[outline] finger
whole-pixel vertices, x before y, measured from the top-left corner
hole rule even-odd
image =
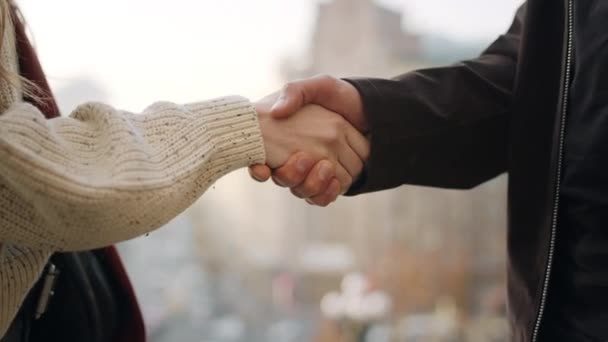
[[[338,79],[330,76],[322,75],[306,79],[287,83],[284,87],[275,103],[271,109],[271,115],[276,118],[284,118],[291,115],[304,106],[312,103],[324,106],[331,104],[327,100],[331,98],[331,94],[338,90]]]
[[[297,152],[289,158],[285,164],[273,172],[272,176],[275,183],[280,186],[292,188],[301,184],[305,179],[316,162],[311,155],[305,152]]]
[[[352,149],[359,157],[361,161],[366,162],[369,157],[370,151],[370,143],[368,138],[362,134],[356,129],[353,127],[349,127],[351,128],[346,129],[346,140],[348,144]]]
[[[257,164],[249,167],[248,170],[251,177],[255,180],[259,182],[265,182],[270,178],[272,174],[270,169],[268,166],[261,164]]]
[[[296,197],[303,198],[307,198],[323,194],[327,189],[331,181],[335,176],[335,168],[333,163],[327,160],[322,160],[316,164],[303,182],[299,185],[291,189],[291,191]]]
[[[325,207],[334,202],[340,194],[340,190],[341,186],[339,181],[335,178],[333,178],[327,188],[325,192],[321,194],[307,199],[307,203],[315,205]]]
[[[361,172],[363,168],[363,161],[356,152],[352,149],[348,143],[344,142],[343,147],[338,154],[338,161],[341,166],[346,170],[352,179],[356,179]]]
[[[338,180],[340,184],[340,189],[339,193],[341,194],[346,193],[351,186],[353,181],[353,178],[344,167],[340,164],[339,163],[336,167],[336,177]]]

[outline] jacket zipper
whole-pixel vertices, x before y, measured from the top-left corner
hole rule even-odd
[[[569,96],[569,87],[571,76],[571,70],[573,51],[573,28],[574,30],[573,0],[565,0],[567,11],[567,38],[566,56],[563,83],[559,138],[558,147],[558,156],[555,188],[551,230],[549,247],[547,263],[545,271],[545,277],[542,290],[540,303],[536,319],[532,337],[532,342],[537,342],[542,319],[544,314],[546,305],[550,278],[553,262],[555,250],[558,214],[559,207],[564,147],[566,122]]]

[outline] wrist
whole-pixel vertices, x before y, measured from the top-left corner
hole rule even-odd
[[[364,111],[364,106],[363,102],[362,97],[359,91],[349,80],[345,79],[339,79],[343,93],[346,94],[346,98],[350,99],[349,111],[344,115],[347,120],[357,129],[363,134],[367,134],[369,131],[369,126],[367,118]]]
[[[265,154],[266,158],[265,162],[269,167],[274,168],[280,166],[279,160],[286,159],[287,153],[284,148],[284,142],[278,141],[281,139],[280,128],[277,121],[270,115],[270,107],[273,102],[266,99],[263,99],[253,104],[257,115],[258,123],[260,128]]]

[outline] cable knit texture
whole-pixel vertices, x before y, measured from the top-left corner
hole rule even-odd
[[[35,107],[20,101],[20,91],[3,82],[0,86],[0,105],[3,113],[0,117],[0,337],[4,335],[27,293],[39,277],[50,255],[55,251],[74,251],[98,248],[136,237],[156,229],[186,209],[218,178],[234,169],[265,161],[263,143],[254,108],[249,101],[240,97],[229,97],[185,105],[158,103],[148,107],[141,115],[118,110],[104,104],[90,103],[80,106],[68,117],[47,120]],[[14,32],[7,30],[0,55],[5,66],[16,72]]]

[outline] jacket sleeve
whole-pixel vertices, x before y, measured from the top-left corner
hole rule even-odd
[[[141,115],[118,110],[106,105],[93,103],[80,106],[70,116],[48,120],[32,105],[21,103],[16,104],[0,116],[0,246],[16,246],[43,251],[72,251],[98,248],[136,237],[156,229],[173,218],[188,207],[219,177],[235,169],[264,161],[264,148],[255,110],[249,101],[240,97],[227,97],[214,100],[184,105],[158,103],[149,107]]]
[[[361,178],[349,191],[349,195],[386,189],[406,184],[451,188],[471,188],[506,171],[508,150],[508,131],[512,97],[525,9],[525,4],[520,7],[508,32],[502,35],[477,58],[461,62],[450,66],[420,70],[407,73],[390,80],[365,78],[347,79],[360,92],[370,129],[371,153]]]

